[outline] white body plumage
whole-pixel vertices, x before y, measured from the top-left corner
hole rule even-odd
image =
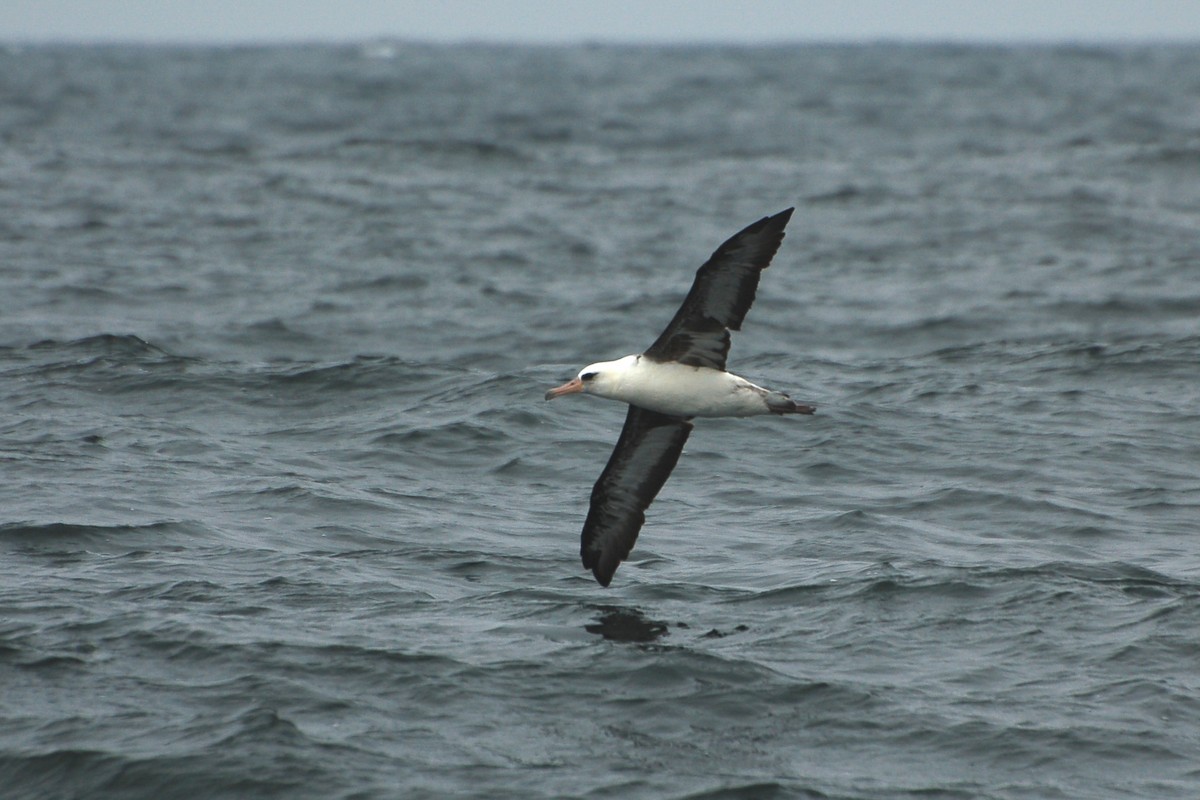
[[[774,413],[787,413],[792,410],[782,403],[787,396],[766,389],[731,373],[706,367],[689,366],[675,362],[657,362],[641,355],[630,355],[614,361],[594,363],[581,370],[577,378],[582,392],[620,401],[661,413],[684,417],[742,417]]]

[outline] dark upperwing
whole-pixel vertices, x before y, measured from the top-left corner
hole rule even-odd
[[[674,361],[689,365],[724,370],[730,343],[730,331],[739,329],[754,299],[761,271],[768,267],[784,236],[784,229],[795,209],[789,208],[773,216],[766,217],[750,225],[723,243],[697,272],[693,285],[673,319],[644,355],[657,362]]]
[[[629,555],[645,518],[645,512],[669,476],[692,429],[692,423],[683,417],[662,414],[630,405],[622,432],[605,469],[593,488],[589,512],[582,531],[581,554],[584,567],[590,568],[600,585],[608,586],[618,566]]]

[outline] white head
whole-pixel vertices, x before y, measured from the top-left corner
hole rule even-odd
[[[587,393],[603,397],[618,399],[617,395],[626,373],[634,367],[640,357],[636,355],[630,355],[617,360],[593,363],[583,368],[575,378],[560,386],[553,388],[546,392],[545,399],[550,400],[563,395],[574,393]]]

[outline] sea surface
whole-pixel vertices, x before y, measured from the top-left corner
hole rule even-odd
[[[0,788],[3,799],[330,798],[1054,799],[1200,797],[1200,46],[1044,46],[514,47],[373,42],[346,46],[236,47],[8,46],[0,49]],[[590,491],[618,435],[625,407],[592,397],[541,398],[586,363],[642,351],[668,322],[708,253],[742,226],[793,205],[798,210],[729,358],[731,370],[820,407],[815,417],[699,421],[630,558],[605,590],[580,566],[578,538]]]

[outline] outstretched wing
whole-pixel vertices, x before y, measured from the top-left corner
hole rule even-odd
[[[608,586],[619,564],[629,554],[644,522],[645,512],[669,476],[692,429],[692,423],[683,417],[662,414],[631,405],[621,434],[605,469],[593,488],[589,512],[582,531],[581,554],[584,567],[591,569],[600,585]]]
[[[671,322],[644,355],[655,361],[675,361],[689,365],[724,370],[730,343],[730,331],[739,329],[754,299],[761,271],[769,265],[784,236],[784,229],[795,209],[790,208],[753,223],[723,243],[698,271],[690,291]]]

